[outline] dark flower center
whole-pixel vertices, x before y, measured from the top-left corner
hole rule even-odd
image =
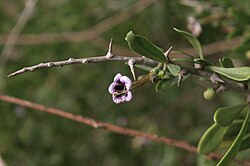
[[[115,91],[118,92],[126,91],[126,87],[122,84],[117,84],[115,87]]]

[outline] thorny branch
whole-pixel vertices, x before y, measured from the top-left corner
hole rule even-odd
[[[69,58],[68,60],[52,62],[42,63],[33,66],[27,67],[22,68],[22,69],[8,75],[7,77],[15,76],[16,75],[21,74],[28,71],[34,71],[38,69],[56,67],[61,67],[65,65],[78,64],[84,64],[95,63],[111,61],[126,62],[130,61],[128,60],[133,60],[137,63],[150,64],[156,64],[158,63],[154,61],[147,58],[141,57],[128,57],[118,56],[110,57],[105,55],[103,56],[92,57],[86,58],[81,58],[77,59]]]
[[[168,145],[183,149],[184,150],[189,151],[187,152],[197,153],[197,148],[187,143],[187,142],[176,140],[172,138],[165,137],[146,133],[136,130],[122,127],[108,123],[104,122],[97,121],[93,119],[74,114],[58,109],[44,106],[44,105],[39,104],[13,97],[5,95],[0,95],[0,100],[10,103],[16,104],[25,107],[44,112],[68,119],[81,123],[94,128],[98,129],[98,128],[117,133],[129,136],[136,137],[141,137],[149,140],[155,142],[159,142]],[[222,155],[217,153],[212,153],[208,155],[207,156],[208,159],[218,159],[222,158]],[[234,160],[234,162],[245,166],[250,166],[250,162],[243,160]]]
[[[93,57],[74,59],[75,58],[70,58],[67,60],[51,62],[43,63],[38,64],[33,66],[25,67],[10,74],[6,77],[10,77],[18,75],[29,71],[32,72],[38,69],[56,67],[63,67],[64,65],[81,64],[88,64],[92,63],[109,62],[114,61],[121,62],[125,62],[129,63],[133,61],[133,66],[135,63],[139,63],[147,65],[156,65],[157,63],[156,61],[149,59],[145,57],[135,57],[115,56],[111,51],[111,41],[110,43],[108,53],[105,55]],[[226,80],[221,79],[219,76],[215,75],[214,74],[204,70],[181,66],[188,74],[191,74],[199,76],[207,79],[213,83],[214,83],[214,80],[222,84],[225,89],[230,89],[241,92],[245,94],[249,94],[250,93],[248,89],[246,89],[246,87],[241,84],[234,82]],[[133,73],[133,70],[130,71]]]

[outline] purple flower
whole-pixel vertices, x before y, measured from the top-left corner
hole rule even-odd
[[[132,84],[131,79],[126,76],[122,76],[119,72],[114,78],[114,80],[110,85],[108,89],[109,93],[112,94],[112,98],[115,103],[117,104],[127,102],[131,100],[132,98],[132,92],[130,90]]]

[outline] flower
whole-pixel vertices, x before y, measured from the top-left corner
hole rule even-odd
[[[114,78],[113,82],[110,85],[108,89],[109,93],[112,94],[112,98],[115,103],[117,104],[127,102],[131,100],[132,98],[132,92],[130,90],[132,83],[132,82],[129,77],[125,76],[122,76],[119,72]]]

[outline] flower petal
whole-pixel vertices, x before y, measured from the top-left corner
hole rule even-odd
[[[125,96],[124,95],[120,96],[118,96],[112,95],[112,97],[113,101],[117,104],[125,102]]]
[[[128,90],[127,95],[125,98],[125,101],[128,101],[126,102],[131,101],[132,97],[132,93],[133,92],[129,91]]]
[[[111,83],[109,87],[108,86],[108,91],[110,94],[114,94],[115,92],[115,88],[116,84],[115,83]]]
[[[115,77],[114,78],[114,82],[118,82],[122,76],[120,73],[117,73]]]
[[[129,77],[125,76],[122,76],[120,79],[121,82],[125,84],[126,88],[126,90],[129,90],[132,84],[132,82]]]

